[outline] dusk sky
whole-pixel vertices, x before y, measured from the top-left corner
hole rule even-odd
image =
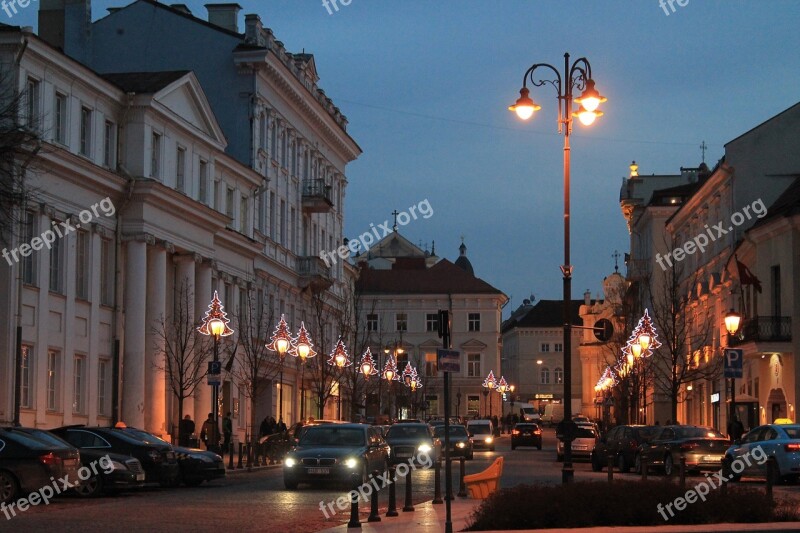
[[[503,316],[532,294],[538,299],[560,299],[563,255],[562,211],[563,207],[562,156],[563,136],[557,135],[556,94],[552,87],[533,88],[531,95],[542,107],[532,122],[522,123],[506,109],[517,98],[524,72],[533,63],[548,62],[563,70],[563,53],[589,59],[598,90],[608,97],[603,116],[590,129],[576,123],[572,140],[572,229],[573,297],[579,298],[586,289],[599,293],[603,277],[614,271],[613,251],[626,252],[629,237],[619,206],[619,189],[632,159],[638,161],[641,175],[677,173],[681,166],[697,166],[701,161],[700,142],[707,143],[706,161],[712,168],[724,153],[724,144],[800,100],[800,35],[797,31],[800,3],[796,0],[693,0],[666,13],[657,0],[541,1],[354,0],[330,14],[320,0],[241,0],[240,28],[244,28],[244,14],[256,12],[290,51],[314,53],[321,87],[349,118],[348,131],[365,153],[347,168],[346,236],[353,238],[390,218],[392,210],[405,211],[427,198],[435,214],[428,219],[418,218],[400,229],[414,243],[436,241],[436,254],[455,261],[462,234],[477,275],[514,298]],[[0,23],[36,26],[37,1],[10,18],[0,10]],[[95,0],[92,18],[105,17],[107,7],[127,5],[127,0]],[[204,2],[185,0],[196,17],[207,18]]]

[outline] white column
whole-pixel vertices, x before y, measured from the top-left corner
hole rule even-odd
[[[147,401],[147,409],[145,421],[145,427],[147,431],[159,436],[165,434],[168,429],[165,425],[166,415],[166,380],[164,352],[164,334],[170,330],[164,324],[166,301],[166,250],[161,247],[151,247],[148,252],[147,263],[147,303],[146,307],[147,315],[146,319],[147,329],[145,335],[146,343],[145,390]]]
[[[126,249],[124,306],[125,310],[122,413],[124,422],[128,425],[141,428],[145,426],[144,406],[145,402],[145,344],[146,322],[147,260],[147,245],[144,241],[127,241]]]
[[[199,263],[196,267],[195,285],[196,293],[195,303],[196,315],[198,321],[203,318],[213,296],[212,283],[212,268],[206,263]],[[212,397],[211,388],[204,380],[195,390],[194,400],[195,418],[197,425],[201,424],[206,418],[211,409],[211,402]]]

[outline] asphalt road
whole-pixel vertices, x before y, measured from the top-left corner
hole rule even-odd
[[[88,533],[98,531],[152,532],[157,531],[268,531],[286,533],[317,531],[345,523],[349,518],[349,509],[340,512],[335,501],[346,494],[345,488],[336,485],[317,488],[302,487],[294,491],[284,490],[281,468],[270,468],[251,472],[239,471],[217,481],[194,488],[152,489],[89,500],[67,497],[58,498],[46,506],[34,507],[8,520],[0,512],[0,531],[28,532],[55,531]],[[500,437],[495,452],[477,451],[474,460],[466,462],[467,474],[484,470],[499,454],[505,457],[501,486],[509,487],[524,483],[561,483],[561,463],[556,462],[555,437],[552,429],[546,429],[543,449],[519,448],[512,453],[508,436]],[[434,472],[430,470],[412,472],[413,500],[414,504],[434,499]],[[588,462],[574,462],[575,480],[605,480],[608,472],[593,473]],[[800,498],[800,485],[776,487],[776,495],[790,495]],[[398,511],[404,506],[405,482],[400,479],[396,485]],[[383,489],[379,498],[381,514],[385,514],[388,501],[388,489]],[[458,463],[454,462],[454,493],[458,490]],[[361,520],[366,521],[369,505],[361,505]],[[763,481],[745,480],[746,484],[763,488]],[[623,475],[615,472],[615,477],[635,479],[635,474]],[[689,479],[698,482],[704,480],[700,475]],[[321,503],[326,506],[328,517],[320,509]]]

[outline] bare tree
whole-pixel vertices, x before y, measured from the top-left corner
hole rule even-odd
[[[156,350],[157,360],[153,363],[156,368],[165,372],[169,389],[178,404],[178,421],[184,420],[184,400],[190,398],[207,373],[207,364],[210,347],[208,340],[197,329],[197,323],[193,320],[194,296],[188,288],[190,283],[185,278],[175,290],[173,312],[169,317],[160,319],[158,327],[152,328],[156,339]],[[179,422],[179,442],[185,442],[186,435],[181,435]]]
[[[325,406],[332,395],[337,376],[335,367],[327,363],[328,354],[335,341],[326,337],[326,333],[334,312],[326,303],[326,296],[324,290],[312,294],[311,300],[313,341],[318,355],[305,363],[310,374],[311,388],[314,393],[318,409],[318,417],[323,419]],[[335,315],[334,320],[339,319]]]

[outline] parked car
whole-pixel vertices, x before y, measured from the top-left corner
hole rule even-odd
[[[662,469],[667,476],[671,476],[678,472],[681,456],[685,457],[687,471],[712,471],[719,470],[726,450],[731,444],[730,440],[711,427],[695,426],[674,425],[662,427],[659,433],[651,440],[640,445],[640,461],[646,460],[648,468]]]
[[[773,482],[796,481],[800,478],[800,424],[768,424],[753,429],[727,449],[725,453],[724,463],[727,476],[737,482],[743,475],[749,476],[766,477],[767,473],[767,462],[771,461],[773,465]],[[736,459],[745,467],[737,473],[731,467]],[[756,447],[762,450],[754,453]]]
[[[589,459],[599,439],[597,431],[591,425],[577,425],[576,433],[571,445],[571,454],[573,459]],[[559,439],[557,442],[557,461],[563,461],[564,457],[564,441]]]
[[[614,463],[620,472],[629,472],[634,465],[637,473],[641,473],[640,460],[638,453],[640,445],[651,440],[660,430],[661,426],[631,425],[621,425],[613,428],[605,435],[601,436],[591,456],[592,468],[596,472],[601,471],[608,465],[608,455],[614,456]]]
[[[450,425],[448,429],[449,441],[449,457],[464,457],[468,460],[472,460],[474,456],[474,449],[473,440],[468,434],[466,428],[462,425]],[[445,425],[438,425],[433,428],[435,438],[439,440],[442,450],[444,450],[445,436]]]
[[[434,428],[438,426],[444,426],[445,422],[444,418],[436,418],[428,421],[429,425]],[[458,419],[460,418],[451,416],[449,422],[450,426],[463,425],[463,423]]]
[[[106,493],[140,488],[144,485],[145,475],[144,470],[139,460],[129,456],[112,453],[103,450],[85,449],[79,453],[81,466],[86,468],[90,475],[86,480],[80,480],[80,485],[71,490],[81,497],[96,497]],[[45,430],[30,428],[15,428],[41,441],[58,446],[73,447],[73,446],[53,433]]]
[[[288,453],[283,463],[284,486],[291,490],[296,489],[300,483],[315,484],[324,481],[337,481],[349,483],[354,473],[359,473],[363,482],[367,481],[369,473],[375,470],[384,471],[388,463],[389,447],[377,428],[364,424],[346,423],[342,424],[325,424],[312,426],[302,433],[298,445]]]
[[[92,449],[107,452],[112,452],[135,457],[140,461],[145,473],[145,483],[157,483],[163,486],[174,486],[179,483],[180,469],[172,446],[160,440],[144,441],[117,428],[99,427],[88,427],[80,425],[57,428],[49,430],[79,449]]]
[[[196,448],[173,446],[180,472],[180,481],[189,486],[197,486],[204,482],[225,477],[226,472],[224,462],[221,456],[213,452]],[[135,428],[128,427],[118,430],[147,442],[160,442],[166,444],[170,444],[149,432]]]
[[[389,459],[390,463],[394,464],[406,461],[420,453],[425,453],[435,462],[440,455],[441,447],[440,439],[434,438],[431,427],[426,423],[417,423],[406,422],[393,424],[387,433],[385,438],[391,450]]]
[[[52,479],[64,479],[74,484],[79,484],[80,454],[76,447],[41,441],[19,428],[0,428],[0,503],[7,503],[52,483]]]
[[[481,419],[477,419],[475,420],[469,420],[466,427],[469,436],[473,438],[473,443],[475,448],[489,449],[491,451],[495,451],[494,430],[491,420]]]
[[[537,423],[529,422],[521,422],[516,424],[515,424],[511,432],[511,449],[514,450],[519,446],[535,446],[538,450],[542,450],[542,432],[540,427]]]

